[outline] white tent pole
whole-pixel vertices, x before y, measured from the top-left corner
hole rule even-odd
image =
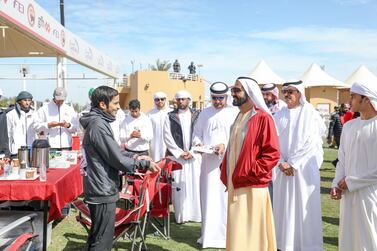
[[[63,78],[63,86],[66,90],[67,88],[67,58],[63,57],[62,60]]]
[[[67,88],[67,82],[66,84],[67,75],[66,58],[62,57],[57,57],[57,87],[62,87]]]
[[[24,74],[23,77],[23,91],[26,91],[26,78]]]
[[[61,71],[62,66],[61,57],[57,57],[57,63],[56,67],[57,67],[56,71],[57,75],[56,77],[57,81],[57,87],[61,87],[62,85],[62,78],[61,80],[62,73],[62,69]]]

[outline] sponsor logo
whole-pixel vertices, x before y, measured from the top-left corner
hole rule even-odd
[[[70,49],[72,53],[79,54],[79,47],[78,43],[76,39],[72,39],[74,40],[70,40],[69,47],[70,45]]]
[[[60,40],[62,47],[64,47],[66,42],[65,33],[63,29],[62,29],[60,33]]]
[[[109,62],[107,64],[107,69],[108,71],[112,71],[112,64],[113,63]]]
[[[92,51],[90,47],[87,47],[85,51],[85,58],[88,60],[92,60],[93,59],[93,55]]]
[[[52,32],[51,31],[51,27],[50,23],[49,23],[46,21],[45,21],[43,16],[40,16],[38,19],[38,28],[42,29],[42,31],[44,31],[48,33]]]
[[[104,60],[102,56],[99,56],[97,59],[98,65],[103,66],[104,64]]]
[[[27,13],[28,21],[31,27],[32,27],[35,25],[36,15],[35,17],[35,12],[34,8],[32,4],[29,4],[27,9]]]

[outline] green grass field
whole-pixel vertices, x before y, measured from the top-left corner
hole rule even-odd
[[[321,171],[321,199],[322,205],[324,242],[325,250],[337,250],[339,217],[338,212],[339,203],[330,199],[329,192],[332,180],[335,174],[331,161],[336,158],[336,150],[326,148],[324,162]],[[147,239],[148,249],[154,251],[170,250],[179,251],[199,250],[196,241],[200,235],[200,224],[194,223],[180,225],[173,223],[171,225],[171,239],[167,240],[154,236],[150,230]],[[75,221],[76,211],[75,211],[59,223],[53,225],[52,242],[48,250],[83,250],[85,243],[87,234],[83,227]],[[129,250],[130,246],[130,242],[120,239],[115,246],[115,250]],[[218,249],[204,249],[209,251]]]

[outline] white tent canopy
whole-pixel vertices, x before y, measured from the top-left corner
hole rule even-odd
[[[274,72],[272,70],[267,64],[264,60],[261,60],[255,67],[249,75],[249,77],[253,78],[254,79],[260,84],[265,84],[269,83],[282,84],[284,83],[284,80]]]
[[[343,82],[336,79],[328,74],[323,70],[315,63],[313,63],[308,69],[301,77],[300,80],[302,80],[304,83],[306,87],[324,86],[337,87],[346,87],[347,85]]]
[[[366,66],[362,65],[361,65],[349,76],[345,82],[349,87],[356,82],[372,82],[373,84],[377,84],[377,76],[375,75],[371,72],[369,70]]]
[[[118,77],[119,66],[110,58],[80,38],[64,27],[33,0],[26,0],[22,1],[1,1],[0,8],[0,57],[65,57],[73,61],[110,77],[114,78]]]

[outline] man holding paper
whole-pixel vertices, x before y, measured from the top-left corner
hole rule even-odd
[[[202,153],[202,160],[200,182],[201,186],[200,189],[202,220],[201,238],[197,241],[202,244],[202,248],[225,248],[226,244],[227,199],[226,187],[222,183],[220,179],[220,171],[219,167],[221,163],[224,150],[228,142],[230,128],[239,111],[237,108],[227,105],[228,97],[228,86],[222,82],[216,82],[211,85],[210,90],[212,102],[212,106],[204,109],[200,114],[194,129],[193,141],[193,145],[198,146],[207,150],[213,148],[213,153]]]
[[[172,193],[172,202],[174,207],[176,223],[184,223],[190,221],[201,222],[200,197],[200,185],[199,181],[200,173],[201,158],[200,154],[196,154],[191,150],[192,142],[192,133],[199,114],[199,112],[190,108],[190,104],[192,99],[190,94],[185,90],[180,90],[175,95],[175,99],[177,103],[177,108],[167,114],[167,118],[164,125],[164,140],[167,147],[167,156],[176,161],[182,165],[182,170],[173,171],[173,177],[174,179]]]

